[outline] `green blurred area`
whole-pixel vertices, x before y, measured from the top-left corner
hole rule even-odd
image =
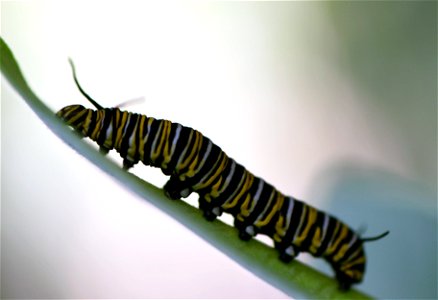
[[[407,155],[406,159],[417,174],[419,180],[436,187],[437,177],[437,1],[378,2],[371,1],[367,2],[327,2],[327,11],[337,32],[343,53],[340,67],[362,89],[362,93],[369,94],[370,105],[377,111],[382,112],[398,131],[403,142],[401,146]]]

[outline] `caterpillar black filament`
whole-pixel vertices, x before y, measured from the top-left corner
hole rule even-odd
[[[196,130],[167,120],[161,120],[130,112],[122,111],[118,108],[104,108],[83,91],[77,80],[73,63],[71,63],[75,82],[81,92],[98,110],[93,110],[80,105],[71,105],[63,108],[56,114],[85,137],[90,138],[97,143],[104,152],[115,149],[123,159],[124,168],[128,169],[140,161],[147,165],[160,168],[164,174],[171,177],[164,187],[166,195],[172,199],[184,198],[193,192],[199,194],[199,208],[207,220],[213,220],[224,212],[231,214],[241,239],[247,240],[258,234],[264,234],[272,239],[282,261],[289,262],[301,252],[310,252],[313,256],[324,258],[333,268],[341,289],[347,290],[353,284],[361,282],[364,275],[366,260],[363,246],[364,242],[380,239],[388,234],[388,231],[376,237],[362,238],[345,224],[334,217],[292,197],[285,196],[271,185],[253,174],[231,158],[208,138]]]

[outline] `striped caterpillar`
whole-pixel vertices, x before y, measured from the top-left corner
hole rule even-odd
[[[74,66],[71,62],[74,80],[81,93],[95,106],[96,110],[86,108],[80,104],[67,106],[58,111],[57,115],[82,135],[95,141],[104,153],[115,149],[123,159],[123,167],[128,170],[140,161],[147,165],[160,168],[170,178],[164,186],[165,193],[171,199],[185,198],[195,191],[199,196],[199,208],[207,220],[211,221],[225,212],[234,216],[234,225],[237,229],[242,240],[248,240],[259,234],[267,235],[272,239],[282,261],[289,262],[301,252],[308,252],[314,256],[324,258],[332,267],[341,290],[348,290],[352,284],[360,283],[364,276],[366,260],[363,243],[379,239],[386,236],[388,232],[369,238],[362,238],[345,224],[334,217],[292,197],[286,196],[262,179],[254,175],[230,157],[208,138],[196,130],[167,120],[156,119],[139,114],[123,111],[118,108],[104,108],[91,98],[82,88],[77,79]]]

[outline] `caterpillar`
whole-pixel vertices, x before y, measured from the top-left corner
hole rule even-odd
[[[259,234],[267,235],[272,239],[281,261],[288,262],[292,260],[301,252],[307,252],[316,257],[321,257],[327,261],[333,269],[341,290],[348,290],[352,284],[356,284],[362,281],[365,272],[366,258],[363,246],[364,242],[377,240],[387,235],[388,231],[374,237],[363,238],[344,223],[332,216],[290,196],[286,196],[264,180],[254,175],[243,166],[231,158],[207,137],[196,130],[171,121],[154,118],[113,108],[103,108],[83,90],[77,79],[74,64],[70,61],[75,84],[83,96],[95,106],[96,110],[77,105],[66,106],[57,112],[57,116],[82,135],[95,141],[105,154],[114,148],[123,159],[123,167],[128,170],[140,161],[144,164],[159,168],[170,178],[164,186],[165,193],[171,199],[187,198],[193,191],[199,195],[199,208],[207,220],[212,221],[225,212],[232,215],[241,240],[248,240]]]

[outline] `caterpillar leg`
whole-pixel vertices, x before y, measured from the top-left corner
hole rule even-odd
[[[100,152],[105,155],[109,152],[110,149],[107,148],[103,146],[100,146],[99,149]]]
[[[189,187],[183,182],[178,179],[177,176],[171,176],[170,178],[164,186],[163,188],[165,192],[165,193],[170,199],[174,200],[182,198],[188,197],[192,191],[190,187]]]
[[[284,262],[287,263],[288,263],[294,259],[299,253],[299,250],[295,247],[293,245],[289,245],[286,247],[283,246],[278,243],[277,242],[275,246],[279,253],[279,259]]]
[[[234,225],[239,232],[239,238],[244,241],[248,241],[249,240],[253,237],[257,235],[257,230],[255,226],[251,224],[246,224],[245,222],[239,221],[236,217],[234,220]]]
[[[223,212],[221,207],[216,207],[207,202],[202,196],[200,196],[199,201],[199,208],[203,213],[204,218],[209,221],[212,221],[222,214],[222,212]]]
[[[134,162],[129,160],[125,158],[123,161],[123,168],[124,170],[128,170],[134,166],[137,162]]]
[[[345,291],[349,290],[352,284],[356,282],[355,281],[347,275],[341,272],[337,271],[336,272],[336,278],[339,284],[339,289],[343,291]]]

